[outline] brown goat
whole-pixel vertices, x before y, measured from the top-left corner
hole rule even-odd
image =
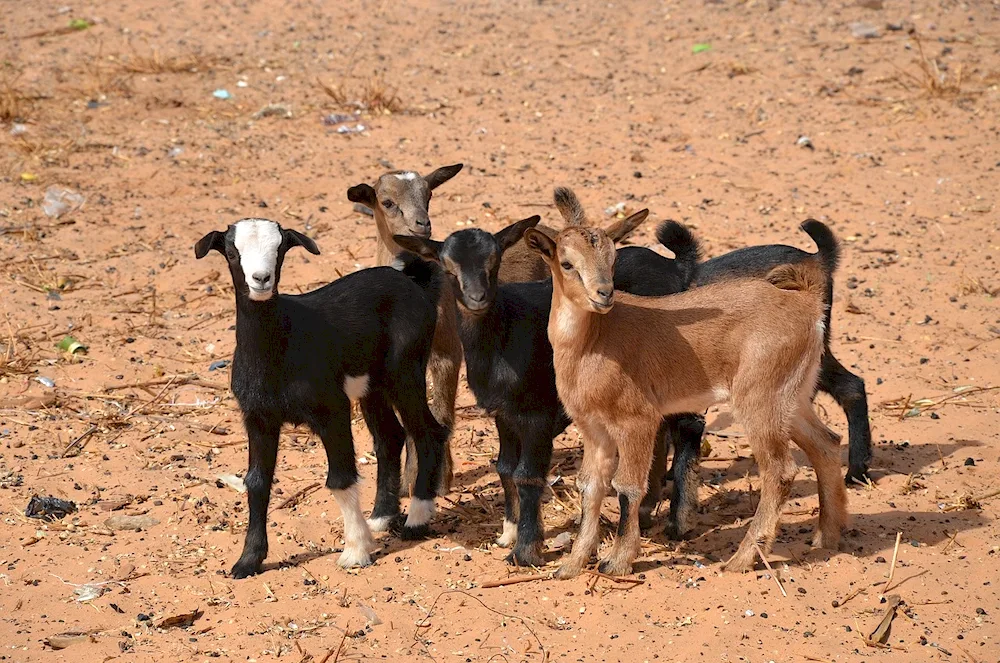
[[[376,264],[380,266],[392,265],[403,249],[393,240],[393,235],[407,235],[428,238],[432,232],[429,211],[431,191],[456,175],[462,168],[463,164],[455,164],[437,169],[425,177],[411,171],[390,171],[380,176],[374,187],[367,184],[356,185],[348,190],[348,199],[369,208],[373,213],[377,230]],[[445,280],[439,303],[437,321],[428,366],[433,386],[433,393],[430,408],[437,421],[453,431],[455,403],[463,354],[461,342],[457,329],[457,316],[450,281]],[[416,453],[411,439],[407,436],[403,488],[411,493],[417,474]],[[442,495],[449,492],[453,474],[453,463],[449,441],[444,450],[440,484],[437,492]],[[390,523],[371,523],[372,529],[378,530],[385,529]]]
[[[766,552],[775,538],[780,514],[797,469],[787,442],[789,437],[806,452],[817,473],[821,511],[813,545],[835,549],[846,520],[846,492],[840,473],[839,437],[822,423],[811,406],[823,345],[823,272],[819,265],[778,266],[763,280],[732,280],[665,297],[639,297],[613,291],[614,246],[604,230],[569,226],[553,240],[543,233],[528,230],[526,244],[541,255],[553,273],[553,296],[547,333],[553,347],[558,392],[566,410],[584,435],[584,460],[577,480],[584,500],[580,534],[556,577],[567,578],[579,575],[599,542],[599,519],[602,501],[611,485],[619,492],[621,518],[614,547],[599,569],[610,574],[628,574],[639,550],[638,508],[646,490],[655,437],[663,415],[702,411],[712,404],[729,401],[737,418],[743,423],[763,479],[758,510],[736,554],[727,562],[727,569],[743,571],[753,568],[758,542]]]

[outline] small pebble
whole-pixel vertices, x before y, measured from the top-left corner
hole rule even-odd
[[[806,588],[800,587],[798,589],[797,587],[797,592],[801,594],[806,594],[807,592]]]
[[[148,621],[152,620],[150,616],[143,613],[139,613],[137,616],[137,621],[144,622],[144,621]]]
[[[981,615],[985,615],[988,613],[981,607],[977,607],[976,610],[976,614]]]
[[[966,466],[975,466],[976,464],[975,460],[973,458],[969,457],[970,458],[965,459],[964,464]]]
[[[882,556],[878,556],[875,560],[875,563],[879,563],[883,564],[886,563],[886,559]]]

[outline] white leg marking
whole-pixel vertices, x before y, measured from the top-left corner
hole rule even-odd
[[[497,545],[504,548],[510,548],[517,542],[517,524],[504,518],[503,525],[503,529],[502,533],[496,540]]]
[[[383,517],[371,519],[366,520],[372,532],[383,532],[388,530],[393,518],[390,516],[383,516]]]
[[[433,500],[427,500],[416,498],[411,500],[408,515],[405,524],[406,527],[419,527],[427,524],[435,512],[435,504]]]
[[[350,400],[357,400],[363,397],[367,394],[369,383],[369,376],[367,374],[359,376],[345,376],[344,380],[343,389]]]
[[[235,224],[234,245],[239,253],[241,267],[244,273],[244,278],[249,288],[249,299],[256,301],[266,301],[273,295],[274,282],[278,253],[282,240],[282,235],[278,224],[272,221],[261,219],[243,219]],[[255,274],[260,280],[254,278]]]
[[[338,564],[343,567],[362,566],[367,566],[371,564],[370,550],[374,548],[374,540],[368,525],[363,516],[359,505],[358,486],[356,484],[345,490],[333,490],[333,495],[342,513],[344,521],[344,534],[345,544],[343,552],[338,560]]]

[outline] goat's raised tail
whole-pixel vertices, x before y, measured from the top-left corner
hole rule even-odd
[[[799,263],[780,265],[774,268],[766,275],[765,280],[781,290],[798,291],[814,295],[822,302],[826,289],[826,282],[825,265],[820,265],[818,261],[812,260],[807,260]]]
[[[667,248],[675,254],[675,262],[683,278],[685,288],[690,287],[697,278],[697,267],[701,257],[700,244],[687,227],[673,220],[668,220],[659,225],[656,231],[656,237],[660,244]]]
[[[829,278],[837,268],[840,256],[839,243],[833,233],[827,225],[814,219],[807,219],[799,227],[810,236],[818,247],[818,254],[821,260]]]

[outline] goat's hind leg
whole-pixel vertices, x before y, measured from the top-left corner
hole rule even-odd
[[[639,508],[639,521],[641,530],[647,530],[653,527],[653,512],[660,503],[666,470],[666,460],[670,446],[677,439],[672,430],[675,426],[673,422],[674,417],[664,417],[654,439],[653,455],[648,480],[648,486],[646,494]]]
[[[872,446],[867,399],[864,380],[852,373],[839,362],[827,348],[823,355],[819,377],[819,388],[832,396],[844,411],[848,422],[849,454],[849,465],[845,480],[848,485],[866,484],[869,480],[868,472],[872,456]]]
[[[673,484],[668,522],[665,529],[666,536],[673,540],[681,540],[691,532],[695,525],[695,519],[699,505],[698,492],[700,481],[698,470],[700,464],[701,442],[705,424],[704,419],[696,415],[682,415],[676,418],[674,434]]]
[[[377,478],[375,503],[368,524],[373,531],[385,531],[395,526],[400,515],[399,495],[400,491],[400,456],[406,435],[396,416],[392,406],[381,389],[377,389],[368,393],[361,401],[361,408],[367,427],[372,435],[377,462]]]
[[[328,474],[326,485],[331,491],[343,516],[345,546],[337,563],[342,567],[367,566],[372,563],[371,552],[375,545],[371,531],[361,511],[358,493],[358,479],[350,421],[350,404],[344,396],[342,401],[331,407],[331,415],[326,422],[314,423],[313,427],[320,436],[328,458]]]
[[[655,419],[617,423],[610,433],[618,452],[618,464],[612,484],[619,494],[620,516],[617,534],[614,545],[608,557],[601,562],[598,568],[600,572],[610,575],[623,575],[631,573],[632,564],[640,552],[639,506],[645,494],[647,481],[653,456],[653,448],[658,424]]]
[[[820,507],[819,524],[813,540],[813,546],[837,550],[841,534],[847,523],[847,497],[844,483],[841,478],[840,445],[840,436],[828,428],[816,415],[810,402],[801,406],[799,415],[793,423],[791,434],[793,440],[807,455],[816,472]]]
[[[505,548],[512,548],[518,540],[518,522],[520,510],[518,490],[514,482],[514,477],[521,451],[521,446],[519,438],[514,426],[510,425],[502,415],[498,415],[495,420],[499,438],[500,447],[496,467],[504,493],[505,509],[502,533],[496,541],[499,546]]]
[[[760,546],[765,555],[770,550],[776,536],[781,512],[790,492],[797,470],[796,464],[790,453],[788,442],[780,432],[758,427],[743,419],[752,451],[758,464],[761,486],[758,506],[750,525],[735,555],[726,562],[725,570],[743,572],[753,569],[757,555],[756,545]]]
[[[267,557],[268,547],[266,528],[267,511],[276,462],[280,430],[280,421],[262,416],[244,415],[244,420],[249,440],[249,463],[245,480],[249,510],[249,520],[243,552],[240,558],[232,568],[231,575],[237,580],[259,573],[262,562]]]

